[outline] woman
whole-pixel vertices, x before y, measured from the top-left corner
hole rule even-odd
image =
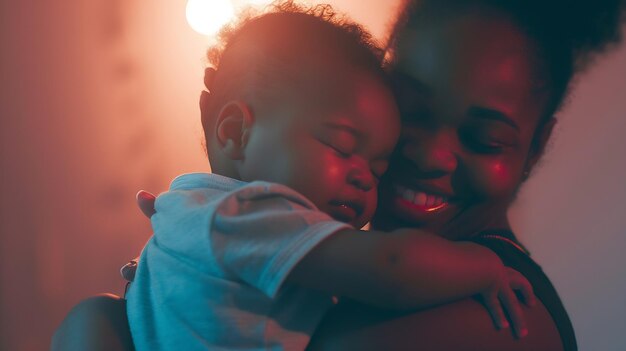
[[[608,41],[617,39],[618,2],[610,0],[595,12],[585,7],[585,16],[563,16],[562,9],[554,2],[548,5],[529,0],[426,0],[418,4],[408,4],[394,34],[394,51],[392,69],[405,128],[390,169],[381,186],[381,205],[372,226],[383,229],[407,226],[429,229],[454,240],[475,240],[495,250],[507,264],[525,274],[533,285],[541,303],[525,311],[529,334],[521,340],[515,339],[510,331],[496,331],[487,312],[479,303],[470,299],[426,310],[398,315],[376,310],[350,302],[342,302],[326,319],[312,339],[310,349],[371,350],[389,349],[496,350],[571,350],[576,348],[571,325],[556,293],[539,267],[531,260],[511,232],[506,216],[507,207],[541,155],[555,123],[554,115],[561,105],[572,77],[589,53],[600,51]],[[88,321],[104,332],[94,338],[109,334],[119,343],[115,347],[130,342],[130,335],[122,328],[123,341],[119,342],[120,331],[110,328],[124,323],[123,318],[109,322],[123,313],[123,306],[111,299],[101,298],[80,304],[57,333],[57,341],[62,342],[65,333]],[[444,206],[428,206],[433,196],[446,197]],[[567,2],[568,10],[577,3]]]
[[[397,47],[392,66],[403,123],[403,134],[389,171],[381,183],[381,205],[373,223],[374,227],[388,230],[406,226],[427,228],[455,240],[472,240],[480,242],[496,251],[506,264],[523,273],[531,282],[540,303],[538,307],[526,310],[529,337],[516,341],[509,332],[495,331],[478,302],[467,300],[415,313],[401,315],[372,310],[354,303],[344,303],[328,315],[311,342],[310,349],[364,350],[391,349],[492,350],[576,350],[576,342],[571,324],[555,291],[541,269],[529,257],[510,230],[505,211],[539,159],[556,122],[555,115],[564,100],[573,75],[579,71],[590,53],[600,51],[609,40],[617,39],[617,25],[620,14],[618,2],[599,4],[594,8],[588,4],[571,2],[561,4],[571,7],[569,13],[556,2],[546,3],[483,0],[461,1],[424,0],[405,9],[405,21],[396,29],[394,43]],[[443,196],[449,200],[444,207],[429,208],[427,201],[432,196]]]

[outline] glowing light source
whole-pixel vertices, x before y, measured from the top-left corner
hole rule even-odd
[[[274,0],[247,0],[246,2],[251,5],[255,5],[260,6],[258,5],[262,6],[267,5],[273,1]]]
[[[202,34],[209,35],[213,35],[217,33],[221,27],[233,19],[234,15],[234,9],[230,0],[188,0],[186,7],[186,17],[189,24],[194,30]]]

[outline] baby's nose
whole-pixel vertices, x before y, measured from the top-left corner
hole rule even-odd
[[[354,168],[348,175],[348,183],[363,191],[368,191],[372,190],[375,186],[375,180],[373,174],[369,170],[365,170],[358,168]]]

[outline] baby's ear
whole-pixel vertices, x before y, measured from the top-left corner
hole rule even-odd
[[[244,150],[247,144],[251,127],[254,121],[252,114],[247,104],[238,100],[234,100],[225,104],[220,111],[217,117],[215,132],[215,136],[218,144],[222,152],[228,157],[233,160],[241,160],[244,156]]]

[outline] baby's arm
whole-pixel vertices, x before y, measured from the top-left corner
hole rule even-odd
[[[422,308],[480,294],[498,326],[508,327],[500,302],[506,308],[519,335],[523,336],[525,329],[519,304],[512,289],[521,289],[527,301],[532,303],[531,285],[519,273],[504,266],[496,254],[482,246],[467,242],[453,242],[420,230],[410,229],[400,229],[389,233],[373,231],[342,230],[321,243],[299,262],[288,277],[287,281],[334,294],[347,297],[379,307],[397,309],[409,309]]]
[[[520,273],[504,266],[498,257],[490,250],[482,246],[467,242],[453,242],[420,230],[402,229],[390,232],[345,230],[336,233],[319,244],[301,260],[287,277],[287,281],[361,301],[378,307],[400,309],[421,308],[479,294],[481,295],[495,322],[500,327],[506,327],[508,323],[499,302],[505,306],[513,323],[517,335],[523,335],[525,327],[519,303],[511,289],[521,289],[528,305],[534,304],[534,297],[529,283]],[[137,195],[137,202],[143,213],[149,217],[154,213],[154,195],[141,190]]]

